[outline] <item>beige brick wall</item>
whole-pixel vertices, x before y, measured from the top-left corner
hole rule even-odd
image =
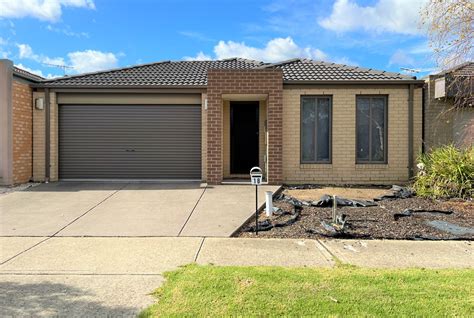
[[[45,181],[45,110],[39,110],[35,108],[33,110],[33,181]],[[33,99],[42,98],[44,99],[45,94],[42,92],[33,92]]]
[[[455,110],[453,116],[453,140],[454,144],[458,147],[469,147],[474,146],[474,107],[463,107]]]
[[[50,137],[50,181],[57,181],[59,173],[58,172],[59,165],[58,156],[58,141],[59,143],[58,136],[58,108],[56,96],[58,96],[54,93],[50,93],[50,126],[51,130]]]
[[[421,155],[422,151],[423,139],[422,140],[423,132],[423,109],[422,105],[423,101],[423,88],[419,87],[414,90],[414,98],[413,121],[413,154],[414,170],[416,174],[416,166],[417,158]]]
[[[451,143],[453,140],[453,114],[452,110],[453,106],[452,102],[441,99],[434,99],[434,77],[430,77],[426,84],[425,107],[425,147],[427,151],[432,148]]]
[[[45,133],[45,119],[46,109],[41,110],[33,109],[33,181],[45,181],[45,142],[46,138]],[[56,94],[52,92],[50,94],[50,169],[50,181],[58,181],[58,109],[56,101]],[[33,92],[33,99],[40,98],[38,97],[44,98],[45,96],[44,92]]]
[[[474,109],[469,107],[463,108],[454,108],[453,100],[443,98],[437,99],[434,98],[434,81],[438,76],[430,76],[425,85],[425,124],[424,128],[425,138],[425,149],[428,151],[433,148],[452,143],[459,147],[467,147],[474,145]]]
[[[13,184],[28,182],[32,176],[32,89],[28,84],[20,82],[14,80],[12,84],[12,127],[13,163]]]
[[[290,183],[322,183],[345,184],[387,184],[408,181],[408,85],[398,86],[324,86],[309,88],[285,88],[283,92],[283,181]],[[356,114],[355,109],[356,95],[374,95],[379,94],[388,95],[388,164],[355,164],[356,120]],[[332,164],[300,164],[300,95],[331,95],[333,99],[332,122]],[[414,157],[417,149],[421,147],[421,89],[416,89],[415,95],[414,124]]]

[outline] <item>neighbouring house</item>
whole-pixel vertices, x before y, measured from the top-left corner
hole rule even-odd
[[[425,89],[424,118],[424,145],[426,150],[443,145],[449,144],[453,144],[459,147],[468,147],[474,145],[474,62],[467,62],[443,72],[428,76],[426,80]],[[462,98],[462,102],[455,103],[455,98]],[[460,90],[464,94],[459,94]]]
[[[32,84],[37,83],[43,79],[43,78],[13,66],[12,62],[8,60],[0,60],[0,184],[14,184],[28,182],[32,177],[33,140],[32,131],[33,124],[32,91]]]
[[[277,63],[268,63],[238,58],[209,61],[167,61],[53,79],[32,81],[28,107],[32,112],[32,180],[39,181],[109,179],[199,180],[214,184],[246,178],[252,166],[261,166],[267,183],[386,184],[408,181],[413,174],[414,162],[422,147],[422,93],[424,81],[402,74],[304,59],[294,59]],[[31,121],[31,117],[20,120]]]

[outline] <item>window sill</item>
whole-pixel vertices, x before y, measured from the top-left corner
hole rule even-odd
[[[387,163],[360,163],[360,162],[355,164],[356,169],[387,169],[389,168],[389,164]]]
[[[332,167],[332,163],[330,162],[325,162],[327,163],[322,162],[320,163],[300,163],[300,169],[316,169],[327,168]]]

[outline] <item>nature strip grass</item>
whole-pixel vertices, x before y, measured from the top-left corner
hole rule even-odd
[[[252,316],[324,316],[419,317],[443,317],[447,316],[468,317],[474,312],[474,270],[438,270],[416,269],[391,270],[387,269],[367,269],[344,265],[332,269],[310,268],[254,267],[229,267],[189,265],[176,271],[165,273],[166,283],[154,293],[158,301],[142,312],[139,317],[184,316]]]

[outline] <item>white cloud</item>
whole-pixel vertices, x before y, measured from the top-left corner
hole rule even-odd
[[[18,44],[19,54],[20,59],[26,58],[30,58],[36,60],[39,58],[36,54],[34,54],[32,49],[29,45],[25,44]]]
[[[123,53],[116,54],[108,52],[104,52],[93,50],[77,51],[68,53],[67,56],[68,60],[67,61],[62,57],[56,57],[52,58],[44,55],[35,53],[29,44],[17,44],[19,51],[19,58],[31,60],[48,66],[54,67],[55,65],[72,67],[71,73],[79,73],[90,72],[113,68],[117,67],[118,63],[118,59],[117,56],[122,56],[125,54]]]
[[[338,57],[330,60],[334,62],[334,63],[347,65],[354,66],[358,66],[360,65],[356,62],[347,57],[343,56],[345,57]]]
[[[309,47],[302,48],[295,43],[291,37],[285,38],[276,38],[271,40],[262,48],[248,46],[243,42],[221,41],[213,48],[217,59],[221,59],[233,57],[239,57],[264,61],[269,62],[276,62],[298,57],[303,57],[317,59],[324,59],[327,55],[320,50],[315,48]]]
[[[320,25],[327,29],[338,32],[343,32],[359,30],[372,31],[377,33],[382,32],[388,32],[412,35],[422,33],[418,27],[419,15],[419,10],[426,0],[379,0],[372,6],[362,6],[358,4],[353,0],[336,0],[332,9],[331,15],[319,21]]]
[[[326,59],[327,55],[319,49],[310,46],[306,47],[301,47],[295,43],[291,37],[285,38],[276,38],[271,40],[263,47],[259,48],[246,45],[244,42],[224,41],[219,41],[218,44],[214,46],[215,59],[222,59],[234,57],[238,57],[263,61],[268,62],[276,62],[298,57],[315,59],[318,60]],[[196,57],[184,57],[188,60],[204,60],[212,58],[200,51]]]
[[[39,19],[39,20],[55,22],[59,20],[62,14],[62,7],[73,7],[91,9],[95,9],[95,5],[93,0],[6,0],[1,3],[2,8],[0,11],[0,17],[7,18],[18,18],[31,17]]]
[[[433,49],[430,46],[428,41],[424,41],[426,42],[423,42],[410,48],[409,51],[412,54],[431,54],[433,53]]]
[[[65,63],[64,59],[60,57],[52,58],[49,57],[44,55],[40,55],[33,52],[32,47],[27,44],[17,44],[17,46],[19,50],[19,58],[22,59],[29,59],[38,62],[38,63],[47,64],[64,65]]]
[[[389,66],[395,65],[404,66],[413,66],[416,64],[415,59],[403,51],[401,50],[397,50],[391,57],[389,61]]]
[[[80,73],[96,71],[113,68],[117,67],[118,61],[117,57],[112,53],[108,52],[104,52],[92,50],[88,50],[84,51],[80,51],[68,53],[68,57],[70,61],[70,65],[74,68],[74,71]]]
[[[201,61],[212,60],[212,57],[208,55],[207,55],[201,51],[194,57],[186,56],[183,59],[187,61]]]
[[[9,58],[9,57],[11,53],[8,49],[7,47],[9,43],[8,40],[4,39],[5,38],[0,37],[0,58],[5,59]]]
[[[89,38],[89,34],[85,32],[75,32],[71,30],[69,26],[67,26],[64,28],[57,28],[50,25],[49,25],[45,28],[51,32],[60,33],[70,37],[76,37],[81,38],[79,37]]]

